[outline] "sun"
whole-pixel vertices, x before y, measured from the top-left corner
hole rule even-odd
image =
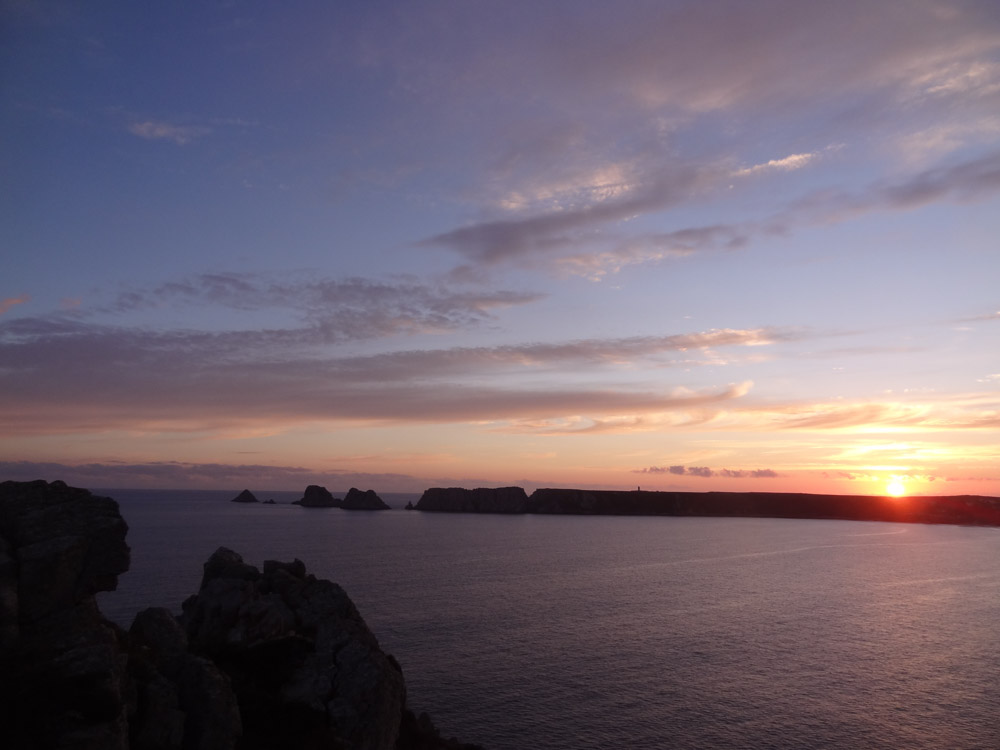
[[[903,482],[897,478],[892,478],[886,486],[886,490],[889,495],[895,497],[900,497],[906,495],[906,488]]]

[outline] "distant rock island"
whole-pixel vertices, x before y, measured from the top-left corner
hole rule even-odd
[[[752,492],[694,492],[628,491],[539,488],[529,496],[519,487],[496,488],[432,488],[425,491],[416,505],[417,510],[436,512],[683,516],[802,518],[1000,526],[1000,498],[968,495],[946,496],[912,496],[904,497]]]
[[[184,602],[180,618],[160,607],[141,611],[127,632],[102,617],[94,594],[116,589],[118,576],[128,570],[131,552],[125,541],[127,526],[115,501],[59,482],[0,482],[0,716],[4,749],[211,750],[483,750],[439,735],[426,713],[418,717],[406,706],[406,689],[399,663],[383,651],[345,591],[336,584],[308,574],[302,561],[264,561],[263,571],[244,562],[237,552],[221,547],[206,561],[199,591]]]
[[[350,510],[389,510],[390,508],[374,491],[370,489],[363,492],[353,487],[350,489],[342,502],[340,507]]]
[[[232,502],[243,503],[255,503],[260,502],[249,489],[245,489],[238,495],[232,499]]]
[[[340,507],[340,500],[333,497],[332,495],[325,487],[317,485],[308,485],[302,498],[292,503],[303,507],[318,508]]]
[[[303,497],[293,503],[304,507],[315,508],[341,508],[347,510],[390,510],[391,508],[371,489],[362,492],[356,488],[351,487],[344,499],[335,498],[325,487],[316,485],[309,485],[306,489]]]

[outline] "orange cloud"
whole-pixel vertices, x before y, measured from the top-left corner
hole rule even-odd
[[[18,304],[24,304],[30,300],[30,296],[25,294],[16,297],[6,298],[0,302],[0,315],[5,313]]]

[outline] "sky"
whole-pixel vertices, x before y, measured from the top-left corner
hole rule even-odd
[[[306,485],[418,492],[433,485],[883,494],[890,483],[910,494],[1000,494],[1000,5],[993,0],[491,2],[484,0],[141,3],[1,0],[0,22],[0,479],[62,479],[78,486],[298,490]]]

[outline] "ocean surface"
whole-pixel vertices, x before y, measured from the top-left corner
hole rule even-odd
[[[204,561],[220,544],[233,548],[258,567],[266,559],[302,559],[310,572],[343,585],[386,650],[403,666],[412,709],[429,712],[443,733],[496,750],[643,748],[867,748],[1000,749],[1000,533],[999,529],[815,520],[471,515],[305,509],[287,504],[302,493],[256,493],[280,504],[231,504],[235,492],[100,490],[118,500],[128,525],[133,564],[116,591],[99,598],[103,613],[126,627],[137,610],[154,604],[179,611],[182,600],[197,590]],[[418,495],[383,495],[396,509]]]

